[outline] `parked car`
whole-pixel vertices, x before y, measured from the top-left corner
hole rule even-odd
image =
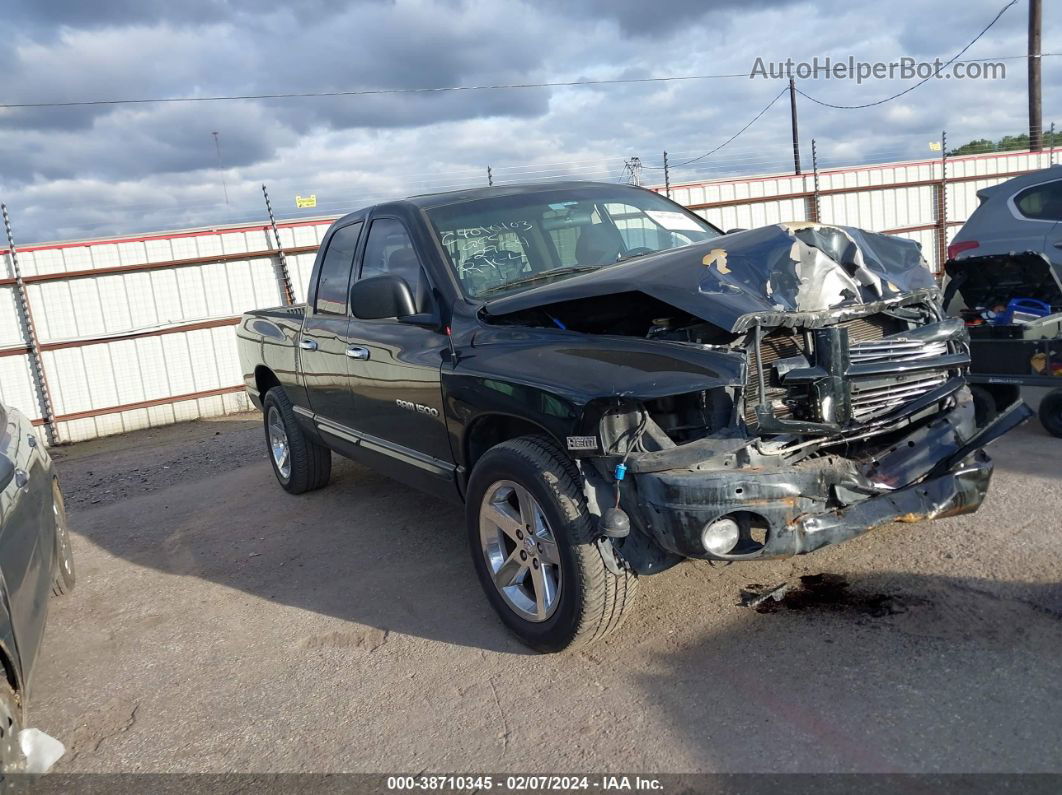
[[[1005,408],[993,422],[977,428],[964,375],[969,361],[962,321],[943,318],[936,284],[911,240],[810,223],[777,225],[725,235],[702,218],[656,193],[628,186],[568,183],[492,188],[416,197],[366,208],[337,220],[323,239],[310,280],[307,304],[247,312],[238,328],[240,358],[249,397],[261,410],[274,475],[288,492],[303,493],[328,483],[332,451],[363,461],[404,482],[465,505],[473,564],[488,599],[508,627],[531,647],[550,652],[603,637],[618,627],[633,605],[638,576],[658,572],[689,558],[733,562],[804,554],[890,521],[917,521],[976,511],[986,493],[993,465],[980,448],[1030,415],[1021,402]]]
[[[945,306],[949,314],[965,318],[971,338],[971,379],[979,417],[985,421],[1014,399],[1022,385],[1053,388],[1040,402],[1039,415],[1044,428],[1062,438],[1062,166],[1054,166],[978,190],[980,204],[953,239],[946,264]]]
[[[16,769],[21,756],[17,735],[24,726],[32,675],[42,643],[50,594],[61,595],[71,590],[75,583],[75,574],[63,497],[50,455],[40,442],[29,420],[14,408],[0,404],[0,657],[6,677],[0,680],[0,770]]]

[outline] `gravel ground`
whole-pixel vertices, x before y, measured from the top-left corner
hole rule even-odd
[[[146,431],[60,449],[56,455],[71,515],[79,583],[72,595],[52,602],[41,663],[35,675],[30,720],[69,747],[56,771],[684,772],[689,771],[1060,771],[1062,710],[1062,494],[1062,444],[1031,422],[992,447],[998,472],[981,512],[928,524],[887,526],[837,547],[792,560],[715,567],[693,562],[644,581],[638,608],[619,635],[584,652],[533,656],[508,636],[490,612],[472,572],[459,509],[413,492],[353,463],[337,460],[329,489],[293,498],[274,484],[257,414]],[[792,585],[785,598],[760,610],[740,606],[744,593],[782,583]]]

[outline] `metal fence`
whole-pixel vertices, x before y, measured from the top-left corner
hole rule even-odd
[[[71,442],[135,429],[247,409],[232,329],[243,311],[290,301],[285,279],[289,280],[295,301],[303,301],[315,251],[334,216],[24,247],[0,251],[0,400],[20,409],[47,428],[50,441]],[[810,174],[745,177],[669,185],[670,196],[725,229],[799,220],[851,225],[908,237],[919,242],[932,269],[939,271],[950,235],[973,212],[978,189],[1051,164],[1056,150],[1011,152],[821,169],[816,159]]]
[[[931,269],[939,273],[946,258],[946,247],[957,228],[963,224],[979,203],[975,193],[983,188],[1028,172],[1051,166],[1058,150],[1008,152],[908,161],[812,171],[806,174],[736,179],[672,186],[670,196],[724,229],[748,228],[785,221],[813,221],[853,226],[906,237],[918,242]]]

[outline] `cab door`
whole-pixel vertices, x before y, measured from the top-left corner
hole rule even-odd
[[[358,220],[334,230],[326,242],[312,299],[307,306],[301,334],[298,341],[299,368],[312,412],[321,420],[342,424],[348,422],[353,410],[347,355],[349,323],[348,305],[349,287],[355,253],[363,224]]]
[[[400,479],[451,499],[456,497],[453,458],[444,419],[441,389],[441,367],[449,352],[449,340],[443,332],[395,319],[364,320],[351,316],[348,337],[349,370],[356,408],[354,416],[355,429],[365,447],[375,452],[373,464]],[[418,313],[437,313],[428,274],[405,225],[398,217],[375,217],[371,222],[360,259],[359,280],[387,273],[402,276],[412,289]]]
[[[0,566],[10,608],[12,625],[24,676],[27,681],[42,640],[55,561],[55,520],[52,505],[53,486],[51,469],[29,425],[20,421],[18,415],[0,410],[0,474]]]

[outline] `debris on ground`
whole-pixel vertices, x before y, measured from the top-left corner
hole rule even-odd
[[[740,590],[740,606],[758,609],[768,601],[780,602],[789,588],[789,583],[783,583],[775,586],[767,587],[757,584],[751,584]]]
[[[752,583],[741,590],[739,606],[752,608],[761,613],[772,613],[784,607],[788,610],[848,611],[873,617],[880,617],[906,612],[907,608],[904,600],[894,594],[870,593],[850,589],[848,580],[838,575],[822,573],[801,576],[799,585],[784,583],[769,587]]]
[[[21,730],[18,736],[20,748],[24,757],[24,762],[20,772],[31,774],[44,774],[65,754],[66,749],[63,743],[38,729],[30,728]]]

